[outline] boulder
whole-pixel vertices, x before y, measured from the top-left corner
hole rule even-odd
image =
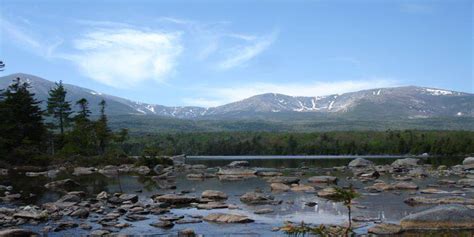
[[[97,193],[96,199],[100,200],[104,200],[108,199],[108,195],[109,196],[107,192],[105,191],[100,192],[98,195]]]
[[[403,159],[398,159],[394,161],[391,165],[392,167],[399,168],[409,168],[418,166],[422,163],[420,159],[412,158],[405,158]]]
[[[85,208],[81,208],[83,207],[79,208],[71,213],[70,216],[82,218],[87,218],[89,215],[89,209]]]
[[[204,198],[218,200],[224,200],[228,198],[227,194],[223,193],[225,192],[214,190],[206,190],[202,192],[201,197]]]
[[[13,215],[14,218],[20,218],[38,220],[42,220],[47,218],[48,216],[47,211],[41,211],[31,208],[30,208],[26,210],[22,210],[14,214]]]
[[[203,218],[203,220],[210,222],[225,223],[249,223],[255,221],[246,216],[240,215],[231,214],[219,213],[212,213]]]
[[[178,236],[181,237],[192,237],[196,236],[196,234],[194,230],[189,228],[185,228],[187,229],[180,230],[178,233]]]
[[[206,209],[208,210],[213,209],[217,209],[228,208],[228,204],[227,204],[220,202],[209,202],[207,203],[202,203],[197,205],[196,207],[199,209]]]
[[[271,190],[274,191],[282,191],[284,192],[289,190],[290,188],[291,187],[287,185],[282,183],[271,183]]]
[[[474,157],[468,157],[463,160],[463,165],[466,166],[470,166],[474,167]]]
[[[84,175],[88,175],[93,173],[97,171],[97,169],[93,167],[75,167],[73,173],[73,175],[77,176]]]
[[[133,171],[141,175],[145,175],[149,173],[151,172],[149,171],[151,171],[149,167],[145,166],[141,166],[133,168]]]
[[[55,190],[67,190],[76,187],[80,186],[78,183],[70,179],[63,179],[65,180],[60,180],[51,182],[44,185],[45,188]]]
[[[337,178],[333,176],[315,176],[308,178],[308,182],[313,183],[335,183],[337,182]]]
[[[466,178],[465,179],[461,179],[457,181],[457,184],[464,186],[474,187],[474,179]]]
[[[189,204],[194,202],[198,202],[198,200],[196,197],[185,195],[168,194],[164,194],[166,195],[163,195],[155,197],[155,200],[166,203],[171,204]]]
[[[174,226],[173,222],[169,221],[160,221],[158,222],[152,223],[149,225],[154,227],[166,229],[168,228],[172,228]]]
[[[429,204],[455,204],[470,205],[474,205],[474,199],[472,198],[468,198],[456,196],[450,197],[430,198],[419,196],[413,196],[415,197],[410,197],[404,200],[404,202],[410,205]]]
[[[241,201],[247,204],[251,204],[256,205],[273,203],[274,197],[270,195],[266,195],[262,193],[258,192],[248,192],[243,195],[240,198]]]
[[[106,236],[110,234],[110,231],[106,230],[95,230],[91,232],[90,231],[90,236],[94,236],[92,237],[99,236]]]
[[[133,203],[136,203],[138,200],[139,199],[137,195],[135,194],[122,194],[118,197],[122,200],[124,200],[121,202],[129,201]]]
[[[284,174],[280,172],[268,171],[259,171],[257,174],[258,176],[267,177],[281,176]]]
[[[252,169],[244,168],[220,168],[217,173],[217,175],[221,175],[238,176],[253,176],[255,175],[257,171]]]
[[[402,190],[405,189],[418,189],[418,187],[415,183],[411,182],[396,182],[391,185],[392,187],[392,189]]]
[[[337,194],[335,189],[332,187],[328,187],[326,188],[325,188],[317,192],[317,194],[319,197],[326,198],[331,198],[335,196]]]
[[[429,229],[440,229],[444,230],[451,229],[474,229],[474,211],[466,207],[461,205],[442,205],[431,208],[427,210],[412,214],[405,217],[400,221],[400,224],[404,230]]]
[[[315,192],[315,188],[309,185],[299,184],[292,184],[290,190],[294,192]]]
[[[347,165],[351,168],[363,168],[372,166],[375,164],[371,161],[366,159],[361,158],[357,158],[353,160]]]
[[[231,168],[235,168],[248,167],[250,165],[248,161],[234,161],[229,164],[227,166]]]
[[[291,184],[295,184],[299,183],[300,179],[296,177],[281,176],[277,176],[275,177],[271,177],[266,180],[270,183],[281,183],[289,185]]]
[[[27,229],[13,228],[11,229],[6,229],[0,230],[0,237],[29,237],[40,236],[39,234]]]
[[[378,235],[396,235],[402,232],[402,230],[401,226],[396,224],[390,223],[382,223],[369,228],[368,231],[368,233],[370,233]]]

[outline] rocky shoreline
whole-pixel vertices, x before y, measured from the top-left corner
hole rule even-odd
[[[409,214],[396,223],[387,223],[378,218],[356,215],[351,219],[357,223],[370,223],[371,227],[366,231],[375,234],[398,234],[409,231],[418,231],[474,229],[474,157],[464,158],[463,163],[452,167],[424,165],[420,159],[412,158],[399,159],[388,165],[375,165],[372,161],[361,158],[354,159],[347,166],[316,170],[318,175],[306,177],[305,173],[311,173],[311,169],[304,167],[287,175],[285,170],[262,171],[249,166],[247,161],[235,161],[224,167],[209,168],[204,165],[190,165],[177,161],[174,166],[157,165],[151,169],[146,166],[121,165],[121,166],[58,168],[45,171],[28,171],[23,174],[29,177],[46,177],[53,178],[62,172],[70,173],[72,178],[56,180],[45,184],[43,188],[62,194],[59,199],[39,205],[26,205],[21,201],[24,194],[17,192],[18,187],[5,185],[0,186],[2,191],[0,213],[0,236],[32,236],[50,233],[58,233],[71,229],[80,229],[93,236],[115,235],[141,221],[152,220],[149,226],[156,228],[158,233],[162,230],[185,224],[201,223],[240,224],[251,223],[257,221],[248,216],[229,212],[229,210],[239,210],[244,205],[262,207],[255,210],[254,215],[267,215],[276,211],[271,207],[282,205],[283,201],[275,197],[282,193],[301,193],[314,195],[314,198],[331,199],[335,191],[333,187],[339,183],[339,178],[330,174],[340,172],[347,174],[345,182],[360,182],[364,185],[356,190],[364,196],[388,192],[396,194],[407,192],[411,195],[399,204],[415,206],[428,205],[426,210]],[[160,192],[144,198],[136,193],[109,193],[105,191],[90,193],[78,189],[82,184],[76,181],[74,177],[88,176],[93,174],[100,174],[107,177],[112,177],[128,174],[146,176],[158,185]],[[176,177],[185,176],[188,180],[197,182],[210,179],[216,179],[220,182],[228,182],[251,179],[263,179],[267,185],[239,195],[239,203],[228,203],[229,194],[219,190],[208,189],[198,193],[191,191],[177,191]],[[204,216],[196,215],[176,215],[171,211],[182,208],[193,208],[205,210],[219,210]],[[191,228],[176,228],[175,234],[182,236],[194,236],[198,234]],[[438,181],[426,187],[420,187],[415,180],[432,178]],[[11,170],[0,169],[1,176],[7,176]],[[42,225],[40,231],[24,227]],[[313,203],[307,201],[306,206],[318,204],[316,199]],[[388,177],[389,181],[379,180],[381,176]],[[279,226],[275,226],[271,231],[280,231]],[[447,187],[454,190],[446,191]]]

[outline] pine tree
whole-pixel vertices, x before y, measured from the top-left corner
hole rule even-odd
[[[67,93],[61,81],[58,83],[56,83],[56,87],[51,89],[49,92],[49,97],[47,103],[47,113],[51,116],[56,119],[57,124],[54,125],[53,128],[59,128],[60,132],[61,138],[64,136],[64,132],[65,128],[69,126],[70,122],[70,116],[72,112],[70,102],[66,100],[66,95]]]
[[[111,132],[109,128],[108,127],[108,120],[105,111],[106,104],[105,100],[101,100],[99,104],[100,108],[100,117],[98,121],[96,123],[96,133],[98,146],[99,150],[99,154],[103,154],[111,136]]]
[[[29,158],[43,150],[44,137],[46,133],[42,118],[43,112],[39,106],[39,102],[34,98],[34,94],[28,90],[29,86],[27,82],[21,82],[20,78],[17,78],[6,90],[2,95],[3,98],[0,104],[1,113],[0,118],[1,123],[0,134],[3,149],[8,154],[15,156],[15,161],[18,162],[17,158]]]

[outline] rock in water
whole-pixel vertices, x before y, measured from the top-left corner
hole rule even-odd
[[[373,162],[362,158],[357,158],[353,160],[347,165],[351,168],[363,168],[373,166],[374,164]]]
[[[15,228],[13,229],[8,229],[0,230],[0,237],[27,237],[40,236],[40,235],[30,230],[24,229]]]
[[[368,232],[373,234],[382,235],[394,235],[398,234],[402,232],[402,229],[400,225],[389,223],[381,223],[383,224],[379,224],[368,229]]]
[[[55,181],[45,184],[45,188],[54,190],[61,189],[65,189],[65,190],[80,186],[78,183],[70,179],[64,179],[66,180],[61,180]]]
[[[184,195],[168,194],[164,194],[166,195],[156,196],[158,197],[154,198],[160,202],[162,202],[170,204],[188,204],[194,202],[198,202],[198,200],[196,197]]]
[[[232,162],[228,165],[227,166],[231,168],[236,168],[247,167],[249,166],[249,162],[247,161],[234,161]]]
[[[419,166],[421,164],[421,160],[414,158],[406,158],[404,159],[398,159],[394,161],[391,165],[392,167],[401,168],[406,168]]]
[[[337,182],[337,178],[333,176],[315,176],[308,178],[308,182],[313,183],[335,183]]]
[[[228,198],[227,194],[223,193],[225,192],[214,190],[206,190],[201,193],[202,198],[204,198],[218,200],[224,200]]]
[[[296,177],[278,176],[274,177],[272,177],[267,179],[268,182],[271,183],[282,183],[288,185],[292,184],[296,184],[299,183],[300,179]]]
[[[240,215],[231,214],[217,213],[213,213],[203,218],[204,220],[209,222],[228,223],[249,223],[254,221],[246,216]]]
[[[274,198],[274,197],[270,195],[266,195],[262,193],[256,192],[248,192],[243,195],[240,198],[241,201],[247,204],[259,205],[264,204],[268,204],[273,202]]]
[[[271,190],[274,191],[281,191],[285,192],[289,190],[290,188],[291,187],[287,185],[282,183],[271,183]]]
[[[400,222],[401,225],[404,230],[421,229],[474,229],[474,211],[464,206],[460,205],[456,205],[443,205],[439,206],[420,212],[409,215],[403,218]]]
[[[468,157],[463,160],[463,168],[466,170],[470,170],[474,169],[474,157]]]

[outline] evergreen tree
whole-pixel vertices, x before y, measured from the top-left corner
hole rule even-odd
[[[38,105],[40,103],[34,98],[34,94],[28,90],[29,86],[27,82],[22,82],[18,77],[6,90],[2,95],[2,99],[0,104],[0,121],[1,125],[0,130],[0,138],[2,150],[13,157],[15,157],[15,161],[18,162],[18,158],[28,158],[39,153],[43,150],[44,146],[42,146],[46,132],[42,119],[43,112]]]
[[[108,120],[105,111],[106,104],[105,100],[101,100],[99,104],[100,108],[100,117],[98,121],[96,123],[96,130],[97,142],[99,150],[99,154],[103,154],[111,136],[111,132],[109,128],[108,127]]]
[[[48,115],[52,116],[56,120],[57,124],[54,125],[53,128],[59,128],[61,137],[61,140],[64,135],[64,131],[67,126],[69,126],[70,120],[70,116],[72,112],[70,102],[66,101],[66,91],[61,81],[58,83],[56,83],[56,87],[51,89],[49,92],[49,97],[47,103],[47,109]]]

